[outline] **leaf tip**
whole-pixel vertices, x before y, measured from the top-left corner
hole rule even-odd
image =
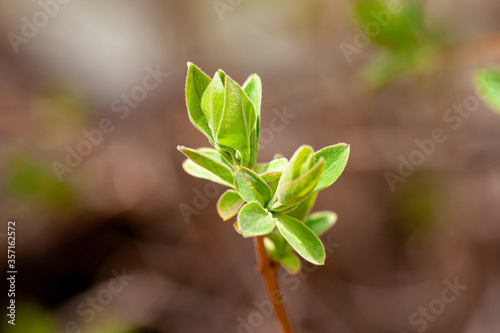
[[[342,146],[342,150],[345,151],[347,151],[349,154],[350,150],[350,144],[342,142],[335,145],[336,146]]]
[[[317,258],[320,260],[316,260],[312,261],[312,259],[310,262],[318,266],[324,266],[325,264],[326,257],[324,255],[320,258]]]
[[[231,219],[232,215],[231,217],[227,217],[220,209],[218,204],[217,207],[216,207],[218,215],[220,216],[223,221],[227,221],[227,220]]]
[[[343,146],[347,148],[351,147],[350,146],[350,144],[343,142],[339,142],[341,143],[335,144],[338,145]]]
[[[312,146],[305,144],[301,145],[297,150],[297,151],[303,149],[309,149],[313,151],[314,151],[312,147]]]

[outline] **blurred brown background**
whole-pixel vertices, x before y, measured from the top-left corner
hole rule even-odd
[[[221,222],[214,205],[223,188],[189,176],[180,168],[183,157],[175,148],[179,144],[195,148],[209,144],[188,120],[184,99],[186,61],[195,63],[211,76],[219,67],[241,84],[250,73],[258,73],[263,80],[262,136],[259,161],[267,161],[277,152],[289,157],[303,143],[319,148],[339,142],[351,143],[351,156],[345,172],[333,186],[320,194],[315,210],[334,210],[340,219],[323,240],[330,250],[325,267],[307,266],[303,274],[293,277],[280,273],[288,309],[299,332],[381,332],[430,332],[500,333],[500,117],[475,98],[472,76],[477,67],[494,66],[500,58],[498,43],[473,43],[500,30],[500,3],[496,1],[436,0],[423,2],[426,25],[445,27],[446,43],[430,66],[405,73],[380,89],[370,89],[361,73],[380,51],[374,42],[358,50],[348,62],[340,46],[343,42],[354,45],[353,1],[234,1],[77,1],[0,1],[0,7],[0,137],[0,185],[1,249],[7,253],[7,221],[16,220],[16,326],[8,325],[4,311],[1,326],[4,332],[189,332],[279,332],[274,319],[265,308],[266,295],[255,265],[252,241],[236,234],[230,222]],[[386,172],[397,174],[402,160],[424,156],[408,177],[390,187]],[[430,140],[435,129],[443,130],[447,138],[428,155],[419,154],[415,140]],[[466,102],[472,103],[468,112],[448,113]],[[6,259],[0,260],[2,271],[7,271]],[[463,286],[450,293],[449,284]]]

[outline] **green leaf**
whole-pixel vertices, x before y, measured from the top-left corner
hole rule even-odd
[[[216,137],[217,141],[223,145],[233,148],[237,151],[236,158],[240,161],[240,165],[245,166],[250,166],[251,162],[251,133],[256,125],[256,115],[253,104],[241,87],[228,76],[226,74],[225,79],[225,97],[223,114]]]
[[[285,247],[287,244],[285,240],[281,234],[277,232],[272,232],[268,234],[267,234],[264,239],[264,245],[266,249],[274,258],[278,258],[283,255],[284,255],[284,251]]]
[[[258,115],[256,119],[255,127],[252,130],[250,134],[250,160],[249,165],[251,166],[256,164],[259,145],[260,127],[260,115]]]
[[[271,210],[280,209],[284,206],[290,206],[298,204],[305,199],[312,193],[319,181],[325,166],[324,160],[321,157],[316,164],[308,171],[304,174],[285,185],[278,188],[274,197],[270,204]]]
[[[214,77],[206,89],[201,100],[201,106],[212,132],[213,133],[217,133],[218,128],[222,114],[224,106],[224,95],[225,91],[223,81],[222,83],[221,79],[219,71],[215,73]]]
[[[271,255],[274,260],[280,262],[287,271],[291,274],[295,274],[299,272],[301,267],[300,259],[293,253],[293,249],[283,237],[279,232],[271,232],[264,237],[264,245],[266,249]]]
[[[481,98],[494,110],[500,114],[500,70],[481,70],[476,73],[475,80],[478,92]]]
[[[189,118],[192,124],[208,138],[211,144],[214,144],[214,138],[207,118],[206,118],[201,106],[201,100],[204,92],[212,80],[196,66],[188,61],[188,70],[186,82],[186,101]]]
[[[324,158],[325,164],[325,169],[314,191],[319,191],[325,189],[336,181],[343,171],[347,163],[349,155],[350,150],[350,146],[344,143],[340,143],[332,146],[326,147],[322,149],[315,153],[315,161],[318,161],[322,158]]]
[[[294,209],[294,210],[286,214],[289,216],[295,218],[300,221],[304,221],[304,220],[307,216],[315,203],[318,192],[313,192]]]
[[[298,203],[297,205],[286,206],[282,207],[278,210],[275,211],[279,212],[288,214],[288,213],[293,211],[298,207]]]
[[[323,265],[325,260],[325,250],[323,244],[313,231],[301,222],[282,213],[277,213],[274,215],[277,219],[277,226],[279,231],[296,252],[306,260],[317,265]]]
[[[243,167],[237,167],[234,174],[234,181],[235,187],[237,191],[244,200],[248,202],[255,201],[259,202],[263,206],[265,206],[272,196],[271,188],[267,184],[258,174],[251,170],[247,168]]]
[[[273,156],[273,160],[283,158],[285,158],[282,154],[278,153],[277,153]]]
[[[298,273],[300,271],[301,267],[301,263],[299,258],[293,253],[288,253],[278,258],[277,259],[283,266],[287,271],[290,274],[294,275]]]
[[[276,224],[276,219],[266,210],[257,202],[249,202],[242,208],[238,214],[237,223],[237,227],[240,233],[246,236],[252,236],[265,235],[271,232],[274,228]]]
[[[305,223],[318,237],[325,233],[329,229],[336,223],[337,219],[337,214],[333,212],[327,211],[320,211],[314,213],[309,216]]]
[[[283,172],[279,183],[278,188],[282,187],[300,176],[304,169],[304,165],[305,166],[311,167],[311,162],[314,163],[314,161],[309,157],[314,154],[313,150],[310,146],[304,145],[299,147],[291,158]]]
[[[311,168],[312,168],[315,163],[314,154],[310,154],[304,162],[301,167],[294,172],[294,179],[298,178],[301,175],[305,173]]]
[[[262,85],[260,77],[256,74],[252,74],[246,80],[242,87],[245,92],[252,102],[255,108],[257,115],[260,115],[261,106],[262,92]]]
[[[191,159],[187,159],[183,162],[182,166],[186,173],[194,177],[205,179],[209,180],[216,183],[233,188],[233,184],[227,182],[223,180],[219,177],[211,172],[195,163]]]
[[[233,174],[231,168],[220,160],[200,151],[182,146],[178,146],[178,150],[180,151],[195,163],[209,171],[228,183],[231,184],[233,183]]]
[[[260,132],[260,116],[262,93],[262,86],[260,78],[257,74],[253,74],[248,77],[242,88],[253,103],[256,116],[256,124],[255,128],[251,132],[250,138],[251,144],[251,165],[255,165],[257,157],[258,148]]]
[[[267,164],[255,165],[254,169],[260,176],[264,181],[268,183],[273,181],[279,179],[288,162],[287,158],[278,158],[280,159],[273,160]]]
[[[197,149],[198,151],[203,153],[211,157],[216,160],[221,162],[227,166],[233,171],[234,171],[234,167],[231,161],[224,155],[216,150],[212,148],[211,148],[202,147]]]
[[[238,193],[232,190],[227,190],[219,199],[217,203],[217,211],[220,217],[225,221],[229,220],[231,218],[236,215],[245,202],[238,194]]]

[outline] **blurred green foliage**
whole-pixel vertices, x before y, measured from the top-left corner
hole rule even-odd
[[[64,131],[71,133],[79,133],[86,123],[87,119],[87,110],[83,103],[77,98],[75,98],[68,94],[48,94],[36,100],[35,105],[35,113],[41,120],[43,125],[47,130],[59,132]]]
[[[478,92],[482,99],[495,111],[500,114],[500,70],[494,69],[484,69],[477,72],[475,77],[475,81]]]
[[[443,34],[427,27],[424,16],[423,4],[419,1],[402,1],[396,11],[389,1],[377,0],[360,0],[355,3],[354,12],[355,19],[361,31],[365,32],[367,37],[380,47],[381,51],[377,58],[370,64],[363,74],[366,81],[374,89],[380,88],[386,85],[403,73],[411,70],[424,68],[432,63],[435,55],[444,40]],[[379,27],[375,31],[368,32],[370,27]]]
[[[23,199],[35,201],[41,205],[48,207],[61,208],[70,206],[74,201],[74,197],[72,191],[66,182],[60,182],[51,168],[49,163],[45,163],[26,153],[15,153],[9,160],[6,181],[6,186],[9,191]]]
[[[403,2],[400,10],[396,11],[389,9],[387,1],[373,0],[359,0],[355,6],[355,12],[360,24],[364,27],[374,21],[378,22],[381,26],[379,33],[374,36],[370,36],[372,41],[397,53],[411,53],[420,46],[426,31],[424,23],[422,3],[414,1],[410,2]],[[377,20],[377,15],[381,18]]]
[[[54,321],[47,311],[35,303],[31,302],[19,302],[16,306],[16,325],[7,324],[6,320],[4,320],[3,328],[2,332],[9,333],[29,332],[30,333],[51,333],[57,331]]]
[[[16,318],[15,325],[8,324],[5,320],[3,324],[2,332],[9,333],[46,333],[69,332],[65,325],[58,325],[56,320],[47,309],[36,303],[31,301],[19,302],[16,306]],[[100,333],[140,333],[140,329],[131,328],[120,316],[116,315],[111,311],[105,311],[101,313],[99,318],[89,323],[82,324],[74,323],[70,332]]]
[[[125,320],[118,315],[113,315],[112,312],[103,312],[104,316],[103,316],[96,320],[85,326],[82,325],[82,332],[89,333],[138,333],[142,331],[139,329],[129,327]]]

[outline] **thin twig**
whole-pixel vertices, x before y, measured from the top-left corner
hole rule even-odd
[[[293,333],[295,332],[291,322],[288,317],[284,304],[284,300],[277,281],[277,270],[279,265],[274,264],[270,259],[264,246],[264,236],[258,236],[254,238],[254,243],[256,255],[258,262],[258,270],[262,276],[264,282],[267,290],[268,296],[271,301],[272,302],[275,314],[281,325],[283,333]]]

